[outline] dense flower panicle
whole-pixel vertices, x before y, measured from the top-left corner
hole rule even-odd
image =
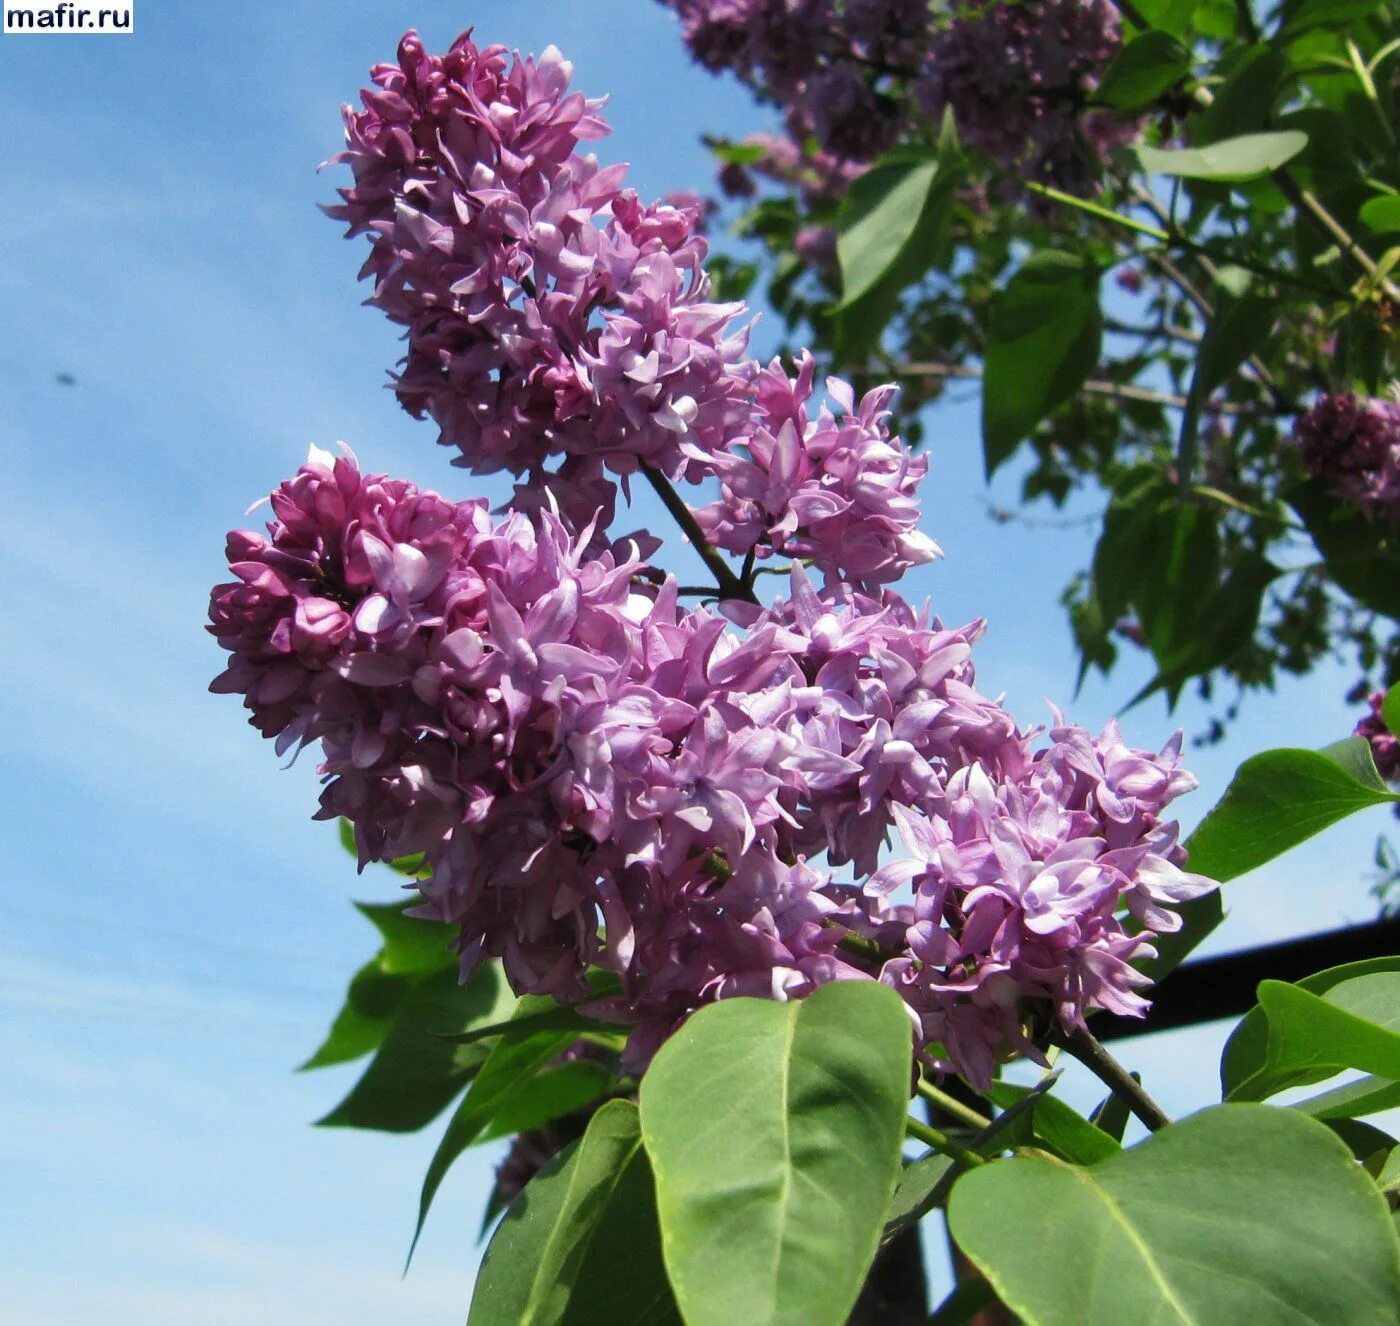
[[[699,1003],[742,993],[794,999],[833,979],[887,979],[919,1015],[934,1061],[980,1078],[991,1059],[1022,1044],[1023,999],[1041,1000],[1068,1027],[1091,1008],[1140,1009],[1129,958],[1145,950],[1113,917],[1124,906],[1150,931],[1172,928],[1171,903],[1206,885],[1178,872],[1174,828],[1158,822],[1162,807],[1191,784],[1172,748],[1156,758],[1060,724],[1040,754],[999,703],[976,692],[970,654],[982,624],[948,630],[889,591],[835,580],[819,591],[797,565],[788,597],[766,609],[730,602],[724,615],[681,607],[675,587],[586,530],[575,536],[548,507],[494,519],[480,502],[453,503],[314,450],[305,467],[274,494],[267,536],[235,531],[228,546],[236,580],[213,591],[210,629],[233,658],[213,689],[242,694],[256,727],[284,749],[319,741],[324,754],[321,816],[350,819],[364,861],[425,853],[422,913],[458,926],[464,970],[497,955],[517,990],[580,998],[590,963],[616,971],[623,991],[598,1010],[635,1025],[628,1061],[639,1065]],[[845,936],[896,936],[901,954],[875,970],[841,947]],[[876,867],[890,825],[922,850],[922,865]],[[849,862],[867,886],[835,883],[829,870]],[[796,401],[800,386],[774,375],[765,384]],[[900,883],[914,885],[912,904],[893,897]]]
[[[806,353],[792,379],[776,359],[758,377],[754,417],[741,447],[713,460],[722,484],[722,500],[696,513],[702,529],[721,548],[765,558],[777,553],[807,560],[830,577],[860,584],[887,583],[940,555],[937,546],[918,530],[917,486],[927,471],[927,458],[911,454],[899,439],[890,437],[887,422],[892,386],[871,391],[857,404],[847,383],[828,378],[827,391],[841,415],[824,406],[811,410],[815,361]]]
[[[1136,125],[1102,111],[1085,113],[1084,102],[1121,44],[1120,15],[1110,0],[1034,0],[986,5],[972,0],[955,0],[953,21],[934,35],[915,91],[924,111],[936,120],[951,107],[962,138],[1013,174],[1075,193],[1094,186],[1100,161],[1109,148],[1136,135]]]
[[[882,973],[919,1015],[929,1055],[939,1066],[956,1068],[978,1086],[989,1086],[994,1063],[1009,1052],[1033,1053],[1024,1025],[1027,999],[1048,1005],[1064,1032],[1075,1030],[1091,1008],[1141,1016],[1148,1004],[1136,991],[1150,982],[1128,964],[1132,958],[1151,955],[1150,933],[1177,930],[1181,919],[1169,908],[1215,887],[1212,881],[1183,872],[1175,827],[1159,817],[1167,802],[1196,784],[1179,766],[1179,740],[1158,755],[1127,749],[1113,723],[1098,740],[1060,723],[1051,731],[1052,746],[1033,755],[1019,776],[996,780],[980,765],[967,766],[950,779],[937,810],[895,807],[908,858],[875,872],[865,889],[876,900],[912,884],[913,903],[890,903],[877,920],[902,927],[907,954],[888,961]],[[1123,907],[1144,929],[1130,935],[1120,914]]]
[[[362,274],[374,282],[369,301],[407,329],[407,357],[394,385],[402,404],[417,416],[431,416],[471,470],[536,473],[550,456],[597,456],[622,473],[645,461],[676,474],[681,442],[716,448],[744,414],[748,391],[743,358],[746,334],[736,323],[743,306],[710,301],[699,208],[642,203],[622,186],[625,167],[603,168],[574,148],[609,132],[596,103],[568,90],[571,68],[553,48],[538,59],[511,56],[499,45],[479,50],[465,33],[444,56],[428,55],[414,32],[400,44],[398,63],[376,67],[361,110],[345,109],[347,149],[333,160],[351,165],[355,179],[328,213],[372,241]]]
[[[1381,777],[1389,782],[1400,782],[1400,741],[1386,723],[1382,713],[1386,692],[1377,690],[1368,697],[1369,712],[1357,723],[1353,734],[1368,741],[1377,770]]]
[[[757,191],[754,175],[796,188],[808,203],[840,198],[852,182],[869,168],[866,163],[841,157],[820,149],[813,151],[787,137],[768,133],[755,133],[745,137],[737,146],[748,154],[756,154],[755,159],[727,163],[719,172],[719,183],[727,196],[750,197]]]
[[[1400,400],[1381,398],[1359,398],[1349,393],[1323,396],[1295,422],[1294,435],[1304,467],[1342,499],[1355,505],[1368,519],[1400,522]]]
[[[735,306],[710,304],[696,207],[644,203],[575,147],[606,132],[596,104],[568,90],[569,66],[552,50],[536,61],[460,39],[445,56],[428,56],[412,33],[346,121],[354,183],[333,212],[371,240],[372,301],[408,329],[408,358],[396,388],[408,408],[431,415],[474,470],[506,469],[522,480],[505,515],[361,471],[353,456],[318,451],[271,496],[268,530],[229,534],[230,581],[212,591],[209,628],[231,658],[211,689],[242,695],[251,723],[283,752],[320,744],[321,817],[351,821],[362,863],[423,853],[420,913],[457,926],[463,971],[496,956],[517,991],[590,998],[589,967],[612,970],[621,988],[592,1007],[633,1027],[626,1061],[637,1068],[696,1006],[736,994],[798,999],[833,979],[885,980],[908,1000],[928,1061],[985,1084],[997,1058],[1026,1051],[1048,1018],[1071,1030],[1094,1008],[1140,1013],[1142,977],[1128,964],[1179,922],[1171,906],[1212,886],[1187,873],[1165,806],[1192,785],[1175,742],[1157,755],[1127,748],[1113,724],[1097,739],[1055,717],[1046,746],[977,688],[971,656],[984,624],[948,628],[889,587],[908,569],[940,555],[918,528],[917,488],[928,466],[888,431],[889,387],[862,397],[836,378],[815,401],[813,358],[761,368],[746,358]],[[787,594],[769,606],[729,597],[715,609],[684,607],[677,584],[647,563],[659,543],[649,532],[614,533],[619,478],[645,463],[685,479],[719,476],[720,499],[694,515],[713,545],[755,560],[779,554],[792,561]],[[677,5],[706,59],[740,61],[805,88],[832,72],[828,0],[697,0]],[[843,11],[865,51],[902,60],[901,28],[919,5],[851,2]],[[880,864],[895,829],[910,859]]]

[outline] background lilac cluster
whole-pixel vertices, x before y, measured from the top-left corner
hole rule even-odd
[[[1126,748],[1113,725],[1097,738],[1056,718],[1045,743],[976,688],[970,653],[983,624],[948,629],[889,588],[903,570],[938,551],[917,529],[917,485],[926,465],[887,432],[887,390],[857,400],[847,383],[827,381],[827,406],[815,405],[812,360],[758,367],[729,327],[742,310],[708,304],[703,245],[686,210],[642,203],[576,145],[605,131],[594,103],[568,91],[568,66],[552,51],[536,62],[460,39],[446,56],[430,57],[411,33],[346,123],[354,182],[336,213],[371,239],[372,300],[409,331],[399,395],[413,412],[430,412],[469,466],[520,474],[519,501],[496,516],[480,501],[455,503],[318,451],[274,495],[268,532],[230,535],[231,582],[213,591],[210,629],[232,658],[213,688],[242,695],[256,727],[283,751],[319,742],[324,756],[320,816],[350,819],[364,861],[425,853],[422,913],[458,925],[464,972],[496,955],[517,990],[580,998],[590,966],[615,973],[621,990],[598,1010],[635,1026],[628,1057],[637,1065],[698,1004],[737,993],[796,998],[833,979],[881,979],[904,994],[928,1060],[985,1085],[998,1056],[1031,1050],[1030,1025],[1076,1028],[1093,1007],[1141,1012],[1143,978],[1127,964],[1180,922],[1169,906],[1214,886],[1186,872],[1166,806],[1194,785],[1173,742],[1158,754]],[[686,606],[676,582],[651,562],[655,537],[613,538],[614,480],[641,467],[679,504],[669,482],[719,478],[720,498],[687,520],[746,563],[717,609]],[[761,555],[791,560],[785,597],[761,606],[749,573]],[[881,866],[890,830],[897,829],[907,857]]]
[[[1304,467],[1341,499],[1357,507],[1367,519],[1400,526],[1400,401],[1383,398],[1365,398],[1346,393],[1324,395],[1295,421],[1294,434]]]
[[[938,16],[926,0],[660,0],[679,17],[683,37],[695,58],[712,71],[730,71],[782,110],[789,143],[752,140],[764,153],[753,168],[762,175],[792,174],[791,156],[802,157],[816,193],[825,192],[891,147],[923,116],[937,124],[946,110],[955,110],[959,134],[1008,174],[1077,192],[1093,186],[1107,149],[1136,134],[1137,122],[1089,105],[1101,73],[1121,45],[1120,16],[1111,0],[1025,0],[1015,3],[956,0]],[[752,191],[742,163],[722,171],[722,182],[731,193]]]

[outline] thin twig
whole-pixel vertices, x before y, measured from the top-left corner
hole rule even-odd
[[[1170,1118],[1152,1099],[1124,1067],[1087,1030],[1080,1028],[1070,1035],[1057,1037],[1057,1043],[1087,1068],[1117,1095],[1149,1130],[1154,1132],[1170,1123]]]
[[[650,466],[642,465],[642,472],[715,578],[722,598],[741,599],[757,603],[757,599],[752,589],[738,578],[721,555],[706,539],[689,507],[679,495],[666,477]]]
[[[980,1130],[988,1128],[993,1124],[991,1119],[921,1077],[917,1084],[918,1093],[940,1110],[960,1120],[964,1125]]]
[[[1080,388],[1084,393],[1151,404],[1182,410],[1187,409],[1188,397],[1105,380],[1089,379]],[[971,379],[983,377],[983,371],[973,366],[935,363],[911,363],[895,370],[897,376],[962,378]],[[1225,401],[1210,405],[1209,412],[1227,415],[1292,415],[1295,410]]]
[[[984,1158],[943,1131],[912,1117],[907,1117],[905,1123],[906,1134],[924,1143],[934,1150],[946,1155],[966,1168],[975,1168],[986,1163]]]

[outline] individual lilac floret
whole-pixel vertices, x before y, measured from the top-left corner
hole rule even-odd
[[[368,301],[407,329],[407,355],[394,384],[402,405],[417,416],[430,415],[470,469],[526,474],[558,454],[597,456],[624,474],[647,462],[675,475],[682,441],[699,450],[718,448],[744,415],[749,392],[743,358],[746,334],[734,324],[743,306],[710,302],[699,209],[641,203],[621,186],[625,167],[603,168],[574,149],[609,132],[596,103],[568,90],[571,67],[552,47],[538,58],[514,56],[498,45],[478,50],[466,33],[442,56],[429,55],[412,31],[400,43],[397,64],[377,65],[361,111],[345,108],[347,149],[333,160],[351,165],[356,180],[327,212],[372,243],[362,274],[375,283]]]
[[[837,378],[827,378],[827,392],[840,413],[811,409],[815,364],[810,354],[803,354],[796,378],[789,378],[778,359],[759,375],[754,417],[742,448],[714,461],[722,483],[722,500],[696,513],[701,527],[716,546],[765,559],[775,554],[808,561],[831,577],[863,585],[883,584],[940,555],[937,546],[917,528],[919,511],[915,490],[927,471],[927,458],[914,456],[887,428],[888,406],[895,388],[885,386],[867,393],[857,405],[850,386]]]
[[[1338,497],[1356,506],[1368,520],[1400,521],[1400,401],[1382,398],[1361,398],[1349,393],[1323,396],[1295,422],[1294,433],[1304,467]]]
[[[1355,725],[1354,734],[1368,741],[1377,770],[1381,777],[1389,782],[1400,781],[1400,741],[1386,723],[1382,713],[1386,692],[1378,691],[1371,694],[1368,699],[1369,712]]]
[[[1037,1055],[1027,1024],[1028,1012],[1039,1004],[1066,1034],[1080,1027],[1093,1008],[1139,1017],[1149,1005],[1138,992],[1150,982],[1128,964],[1151,953],[1150,933],[1178,930],[1181,918],[1170,908],[1216,887],[1212,881],[1183,872],[1176,825],[1160,821],[1166,804],[1196,784],[1180,767],[1179,739],[1158,755],[1125,747],[1114,723],[1098,739],[1060,722],[1050,733],[1054,745],[1037,753],[1018,776],[998,779],[976,764],[953,775],[941,798],[895,812],[909,858],[880,869],[867,884],[872,922],[887,936],[897,922],[909,953],[886,962],[881,978],[898,989],[921,1018],[928,1058],[938,1067],[955,1069],[981,1088],[989,1085],[996,1062],[1014,1054]],[[913,903],[883,901],[903,886],[913,886]],[[1130,934],[1123,909],[1142,929]]]
[[[935,122],[951,107],[962,139],[999,163],[1009,176],[1025,178],[1077,193],[1095,185],[1100,162],[1110,147],[1135,135],[1136,125],[1100,111],[1086,113],[1085,101],[1121,44],[1120,14],[1110,0],[1026,0],[1020,3],[983,3],[979,0],[954,0],[955,19],[937,32],[929,46],[924,69],[915,89],[924,110]]]

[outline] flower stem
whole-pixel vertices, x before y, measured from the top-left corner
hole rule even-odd
[[[917,1090],[924,1098],[939,1109],[958,1119],[967,1126],[980,1130],[991,1127],[992,1120],[941,1089],[921,1078],[917,1084]]]
[[[966,1168],[974,1168],[986,1163],[983,1157],[939,1129],[911,1117],[906,1117],[906,1134],[926,1144],[931,1148],[944,1154]]]
[[[757,603],[757,599],[752,589],[737,576],[714,547],[709,544],[689,507],[664,475],[650,466],[644,465],[640,469],[715,578],[722,598],[741,599]]]
[[[1169,1117],[1144,1090],[1125,1068],[1087,1030],[1080,1028],[1070,1035],[1058,1037],[1058,1043],[1070,1054],[1086,1067],[1118,1096],[1150,1131],[1156,1131],[1171,1122]]]

